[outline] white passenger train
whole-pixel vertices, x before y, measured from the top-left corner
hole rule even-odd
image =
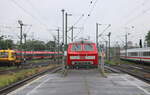
[[[150,63],[150,47],[146,47],[148,48],[136,48],[132,49],[122,50],[120,52],[120,58],[124,60],[126,60],[133,61],[141,63]]]

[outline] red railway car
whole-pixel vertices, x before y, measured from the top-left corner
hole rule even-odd
[[[88,41],[77,41],[79,42],[74,42],[69,44],[68,46],[67,55],[67,67],[72,68],[81,68],[79,67],[86,68],[94,68],[92,67],[97,68],[98,66],[98,50],[95,43]]]
[[[61,58],[63,56],[62,52],[59,52],[59,55],[58,52],[43,51],[23,51],[9,50],[0,50],[0,66],[7,65],[9,66],[14,65],[21,65],[19,64],[24,63],[25,60],[40,59],[46,59],[44,58],[49,59],[51,59],[56,58],[54,59]]]
[[[59,57],[60,56],[61,58],[62,54],[61,51],[59,56],[58,56],[58,52],[42,51],[14,51],[16,52],[16,56],[17,58],[21,58],[21,53],[23,57],[28,60],[29,59],[39,59],[50,58],[54,58],[55,56],[55,58]]]

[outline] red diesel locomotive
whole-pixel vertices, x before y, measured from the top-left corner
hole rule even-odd
[[[72,68],[78,68],[82,67],[85,68],[83,67],[90,68],[97,68],[98,66],[98,50],[95,43],[88,41],[77,41],[79,42],[74,42],[69,44],[68,46],[67,55],[67,67]]]

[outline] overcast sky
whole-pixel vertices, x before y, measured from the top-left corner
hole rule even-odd
[[[123,41],[125,41],[125,37],[124,36],[127,32],[131,34],[127,37],[129,41],[133,41],[134,44],[138,42],[140,38],[144,40],[144,38],[150,28],[150,0],[91,0],[38,0],[0,0],[0,35],[10,35],[12,39],[16,40],[20,40],[18,39],[19,33],[19,28],[18,20],[22,20],[24,24],[26,24],[29,26],[24,26],[24,33],[28,33],[28,39],[34,38],[35,39],[43,40],[44,41],[53,40],[52,34],[53,35],[57,35],[56,31],[48,31],[62,26],[62,15],[61,11],[63,8],[64,10],[73,15],[68,17],[68,26],[70,26],[74,24],[79,20],[79,22],[74,26],[77,27],[81,27],[78,29],[74,29],[74,35],[77,36],[76,39],[82,38],[80,37],[86,38],[90,37],[90,40],[95,41],[96,22],[100,24],[99,29],[99,34],[103,32],[103,30],[109,25],[107,24],[111,24],[111,28],[110,26],[103,34],[103,37],[99,39],[101,41],[108,40],[106,36],[110,31],[111,33],[111,45],[114,45],[118,40],[119,44],[120,44],[124,45]]]

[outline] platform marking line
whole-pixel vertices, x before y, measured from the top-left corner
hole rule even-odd
[[[37,81],[44,77],[49,76],[47,75],[48,74],[44,75],[34,80],[23,86],[7,94],[8,95],[13,95],[20,91],[24,89],[28,86]]]
[[[85,88],[87,92],[87,95],[90,95],[90,91],[86,77],[84,75],[83,79],[84,79]]]
[[[133,82],[132,82],[125,77],[123,75],[122,78],[134,86],[135,86],[139,89],[143,91],[145,93],[150,95],[150,92],[140,86]]]
[[[35,92],[36,92],[38,88],[39,88],[44,84],[51,79],[52,79],[54,78],[49,78],[45,80],[45,81],[41,83],[33,89],[28,93],[25,95],[30,95]]]

